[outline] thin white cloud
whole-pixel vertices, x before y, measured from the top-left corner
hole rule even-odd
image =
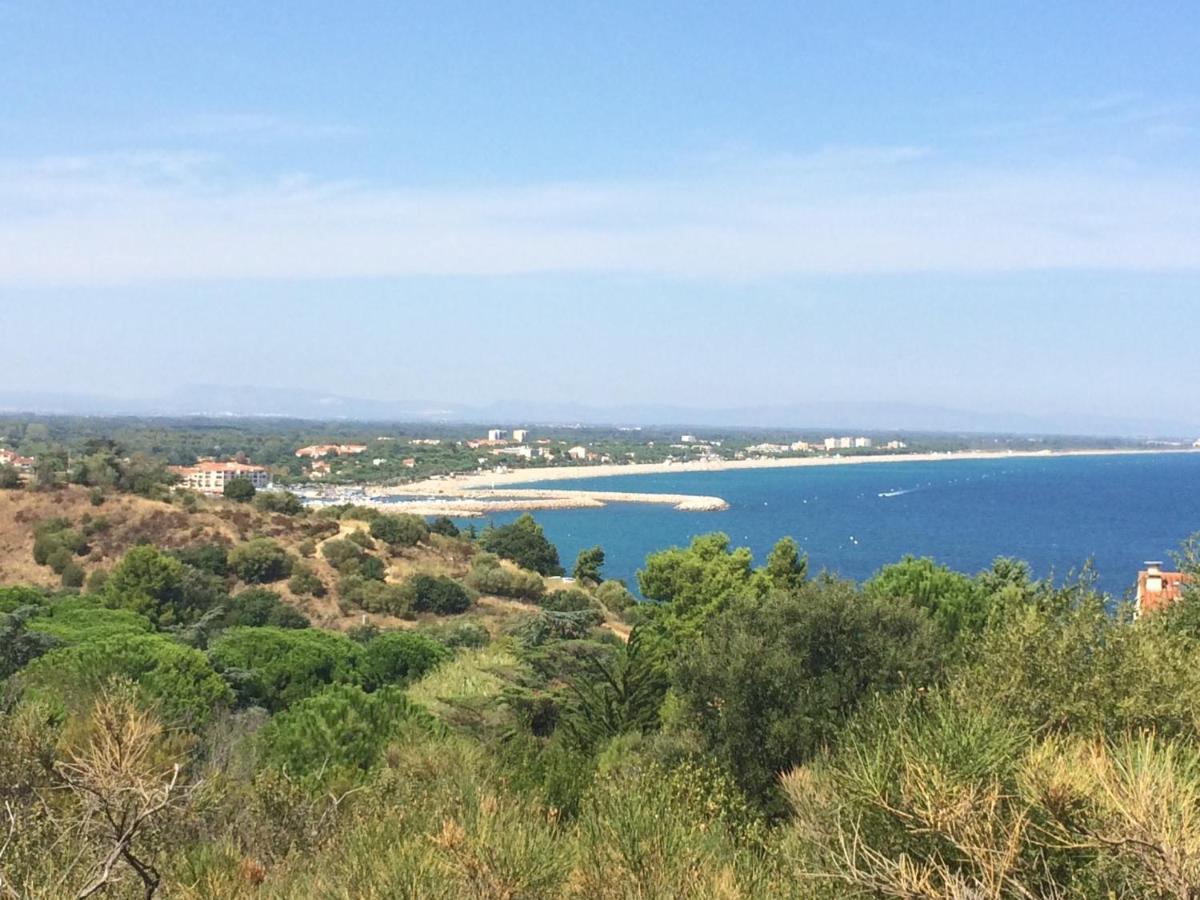
[[[235,182],[206,167],[203,158],[138,155],[0,163],[0,285],[37,284],[102,285],[164,280],[395,277],[422,275],[488,276],[563,272],[752,280],[835,273],[994,272],[1042,269],[1195,270],[1200,267],[1200,180],[1191,172],[1150,174],[1135,167],[1076,166],[1020,172],[939,168],[926,149],[839,148],[801,157],[730,161],[658,180],[517,185],[482,189],[418,189],[293,177],[255,183]]]
[[[362,130],[346,124],[316,122],[270,114],[238,112],[234,113],[207,113],[190,115],[161,122],[149,129],[151,137],[173,138],[220,139],[264,143],[334,139],[359,136]]]

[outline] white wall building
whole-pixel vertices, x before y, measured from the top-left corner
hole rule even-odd
[[[506,430],[500,429],[490,429],[487,434],[487,440],[492,441],[502,441],[507,439],[508,434]]]
[[[228,461],[204,461],[193,466],[181,467],[170,467],[171,471],[180,476],[182,486],[207,494],[222,494],[226,484],[237,478],[243,478],[250,481],[256,489],[264,489],[270,485],[270,475],[265,467]]]
[[[514,429],[512,433],[512,439],[518,443],[524,443],[527,439],[529,433],[527,429]]]

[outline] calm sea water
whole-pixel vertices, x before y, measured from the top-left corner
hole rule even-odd
[[[989,566],[994,557],[1005,555],[1028,560],[1037,575],[1063,576],[1093,559],[1102,588],[1119,597],[1127,592],[1144,560],[1167,559],[1185,537],[1200,529],[1200,454],[964,460],[610,477],[544,484],[556,488],[718,495],[731,504],[724,512],[688,513],[651,505],[621,504],[590,510],[554,510],[535,513],[568,569],[580,549],[600,543],[606,552],[605,576],[623,578],[636,589],[635,573],[652,550],[688,543],[693,535],[714,531],[727,532],[736,545],[749,546],[760,563],[779,536],[792,535],[809,555],[811,572],[824,568],[859,581],[907,553],[930,556],[960,571],[975,572]],[[498,525],[511,520],[516,513],[493,518]]]

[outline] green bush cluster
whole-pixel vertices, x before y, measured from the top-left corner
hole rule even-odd
[[[381,514],[372,520],[369,527],[371,536],[393,547],[414,546],[427,538],[430,532],[429,528],[421,517],[409,514]]]
[[[291,592],[299,596],[308,596],[321,597],[326,594],[326,587],[324,583],[316,573],[312,566],[302,561],[298,561],[292,564],[291,576],[288,582],[288,587]]]
[[[63,576],[71,568],[70,578],[79,582],[70,586],[78,586],[82,581],[82,571],[75,561],[77,557],[86,555],[89,549],[85,536],[65,518],[52,518],[39,523],[34,530],[33,559],[39,565],[48,566],[55,574]]]
[[[489,553],[480,553],[475,556],[465,580],[466,585],[481,594],[488,594],[533,602],[539,601],[545,592],[545,584],[541,576],[534,572],[519,569],[515,570],[503,566],[497,556]]]
[[[1195,587],[1166,613],[1138,618],[1082,578],[1064,583],[1032,579],[1027,566],[1004,558],[974,576],[954,573],[926,559],[905,558],[860,586],[825,575],[812,578],[795,542],[781,541],[761,566],[719,534],[650,556],[638,582],[650,601],[631,608],[621,585],[553,592],[535,612],[506,609],[510,623],[494,641],[475,619],[389,632],[363,626],[350,635],[279,625],[284,608],[272,592],[253,587],[207,608],[185,598],[207,597],[215,573],[146,547],[115,577],[123,588],[99,598],[0,589],[0,784],[14,825],[0,871],[20,895],[79,895],[107,848],[93,823],[96,794],[78,792],[83,762],[114,758],[94,751],[133,719],[152,741],[121,777],[148,779],[122,797],[150,796],[176,770],[185,786],[148,832],[128,838],[131,855],[151,861],[165,892],[223,898],[361,896],[588,898],[711,897],[768,898],[965,897],[1188,897],[1200,890],[1200,842],[1194,821],[1200,786],[1200,638]],[[454,580],[423,574],[397,586],[352,574],[357,589],[394,590],[408,609],[456,606],[465,592]],[[602,624],[600,607],[636,609],[639,623],[623,641]],[[478,573],[518,571],[485,554]],[[189,646],[207,622],[212,635]]]
[[[511,524],[487,529],[480,537],[480,546],[488,552],[509,560],[521,567],[546,576],[563,575],[556,547],[545,537],[542,527],[536,523],[532,516],[526,513],[521,515]]]
[[[409,600],[409,607],[416,612],[429,612],[439,615],[450,615],[465,612],[474,603],[474,595],[460,583],[449,577],[424,574],[416,574],[407,579],[404,585],[404,591]]]
[[[362,578],[383,581],[385,574],[385,567],[381,559],[366,552],[361,545],[348,539],[339,538],[326,541],[321,548],[321,553],[331,566],[343,576],[357,576]]]
[[[250,584],[267,584],[282,580],[290,575],[293,558],[271,538],[259,537],[234,547],[229,553],[228,562],[230,572],[243,581]]]

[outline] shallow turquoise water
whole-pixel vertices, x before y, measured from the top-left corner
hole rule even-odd
[[[1118,596],[1129,590],[1144,559],[1166,559],[1191,532],[1200,530],[1200,454],[941,461],[608,477],[545,484],[557,488],[719,495],[731,503],[728,511],[690,514],[652,505],[618,504],[601,509],[544,511],[535,514],[555,543],[568,570],[579,549],[599,543],[607,553],[606,575],[635,581],[634,575],[649,551],[688,542],[693,535],[713,531],[726,531],[736,544],[750,547],[760,562],[780,535],[793,535],[809,555],[811,570],[826,568],[859,581],[907,553],[930,556],[959,570],[974,573],[1002,554],[1026,559],[1040,576],[1053,572],[1060,577],[1092,557],[1103,588]],[[498,525],[516,515],[495,516]]]

